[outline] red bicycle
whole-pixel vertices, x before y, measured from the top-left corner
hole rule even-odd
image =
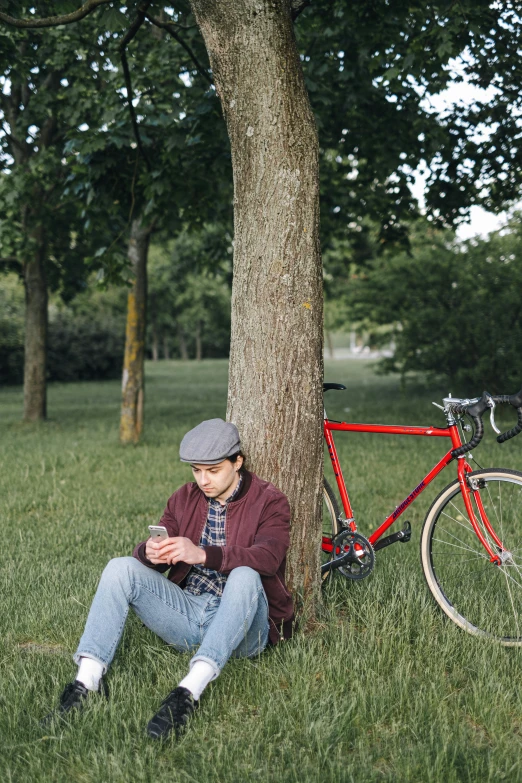
[[[484,433],[482,415],[490,409],[492,426],[498,434],[497,440],[500,444],[522,432],[522,388],[519,394],[494,396],[485,391],[481,398],[468,399],[444,398],[442,407],[447,423],[446,427],[399,426],[370,424],[353,424],[331,420],[324,413],[324,433],[344,512],[340,512],[336,496],[326,478],[324,484],[325,518],[323,526],[322,550],[329,556],[321,569],[323,578],[336,570],[351,581],[365,579],[373,570],[377,551],[398,542],[406,543],[411,537],[411,523],[405,522],[400,531],[383,536],[440,472],[451,462],[456,461],[457,478],[439,493],[429,509],[421,532],[421,562],[428,587],[441,608],[452,621],[471,634],[490,637],[507,646],[522,646],[522,472],[500,468],[473,470],[465,456],[480,443]],[[450,438],[451,447],[433,468],[367,539],[358,531],[334,442],[333,431],[375,433]],[[518,424],[502,434],[495,425],[494,416],[495,405],[508,403],[517,409]],[[463,423],[466,416],[474,423],[474,433],[467,443],[462,429],[471,430],[471,426]],[[325,383],[324,390],[347,388],[341,384]]]

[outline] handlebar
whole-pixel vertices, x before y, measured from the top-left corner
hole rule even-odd
[[[452,457],[459,457],[475,448],[480,442],[484,433],[484,426],[482,420],[482,416],[487,409],[493,410],[496,405],[505,403],[509,404],[517,409],[517,424],[511,429],[498,435],[497,442],[500,444],[518,435],[522,430],[522,389],[514,395],[492,395],[485,391],[481,398],[472,401],[467,404],[457,403],[453,405],[448,401],[450,410],[458,415],[466,414],[472,417],[475,427],[475,431],[473,436],[469,442],[453,450]]]
[[[501,434],[497,438],[497,442],[501,444],[502,443],[514,437],[519,434],[522,430],[522,407],[518,406],[517,409],[517,424],[511,429]]]
[[[454,458],[460,457],[478,446],[484,434],[484,426],[481,418],[486,409],[489,407],[485,399],[485,395],[477,401],[469,406],[458,404],[452,406],[452,410],[455,414],[460,415],[466,414],[470,415],[473,420],[475,428],[474,434],[470,441],[457,448],[453,449],[452,454]]]

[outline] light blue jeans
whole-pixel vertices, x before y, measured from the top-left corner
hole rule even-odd
[[[77,664],[82,656],[94,659],[104,665],[104,673],[112,661],[123,632],[129,608],[133,609],[142,622],[166,642],[181,651],[198,650],[189,663],[191,667],[198,660],[207,661],[214,669],[216,678],[230,657],[254,657],[262,652],[268,642],[268,606],[260,575],[250,567],[238,567],[230,572],[221,598],[208,593],[197,596],[183,590],[164,576],[143,564],[133,557],[122,557],[111,560],[103,571],[74,660]]]

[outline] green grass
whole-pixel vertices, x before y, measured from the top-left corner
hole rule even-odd
[[[418,548],[421,521],[437,491],[455,477],[452,466],[407,511],[415,531],[410,545],[396,545],[378,554],[375,573],[361,584],[348,584],[339,576],[326,586],[324,614],[309,636],[300,635],[253,661],[230,661],[220,678],[207,689],[201,709],[183,739],[160,746],[145,739],[144,727],[161,700],[185,673],[189,656],[175,653],[131,617],[110,675],[111,701],[96,703],[69,723],[44,732],[37,720],[48,711],[75,670],[72,658],[100,572],[110,557],[127,554],[159,517],[171,492],[191,476],[178,461],[178,444],[184,432],[201,420],[225,414],[227,367],[223,360],[200,363],[164,362],[147,367],[146,433],[139,447],[123,448],[118,445],[119,383],[52,385],[49,392],[49,421],[40,427],[20,424],[21,389],[0,391],[0,488],[3,543],[0,553],[0,780],[92,783],[169,780],[225,783],[244,780],[277,781],[457,781],[522,780],[522,711],[520,652],[473,639],[447,621],[431,600],[421,571]],[[445,440],[392,436],[340,435],[336,438],[361,530],[369,533],[416,485],[443,452]],[[329,392],[326,401],[330,417],[361,421],[443,425],[442,414],[430,405],[447,391],[411,385],[403,395],[396,379],[375,377],[364,361],[327,363],[327,380],[345,382],[348,392]],[[482,465],[522,468],[522,451],[517,439],[499,448],[488,427],[486,439],[475,455]]]

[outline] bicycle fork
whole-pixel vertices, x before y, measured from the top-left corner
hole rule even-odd
[[[505,551],[502,543],[496,534],[488,518],[480,493],[480,479],[475,479],[466,475],[473,472],[471,467],[463,456],[458,458],[458,478],[464,502],[468,515],[471,524],[477,537],[490,557],[490,562],[496,565],[501,565],[503,561],[502,557],[498,552],[494,552],[480,527],[475,514],[472,502],[473,499],[477,507],[481,522],[486,532],[491,538],[502,554]]]

